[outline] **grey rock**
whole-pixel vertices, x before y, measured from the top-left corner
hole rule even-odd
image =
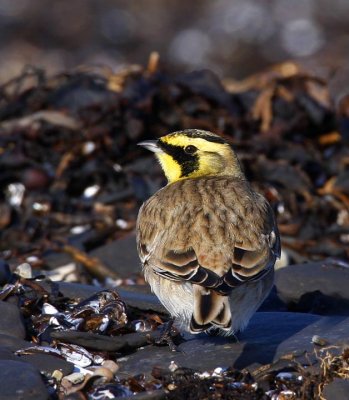
[[[16,355],[15,352],[20,349],[24,349],[33,346],[34,344],[29,342],[18,339],[5,335],[0,335],[0,360],[7,360],[18,361],[28,363],[34,366],[38,370],[42,373],[48,376],[52,375],[53,371],[58,370],[62,372],[64,376],[65,375],[72,373],[74,369],[74,365],[73,364],[53,355],[43,354],[20,355]]]
[[[324,387],[323,396],[325,399],[330,400],[347,400],[349,397],[349,380],[347,380],[336,378],[330,383]]]
[[[32,346],[34,344],[33,343],[20,339],[16,337],[4,334],[0,334],[0,347],[5,347],[10,349],[14,351]]]
[[[138,309],[144,311],[151,311],[159,313],[168,314],[166,310],[155,295],[151,294],[137,292],[132,290],[132,285],[127,289],[121,288],[117,288],[117,290],[120,295],[122,300],[130,307]]]
[[[67,361],[55,356],[46,354],[31,354],[33,355],[28,355],[14,356],[19,358],[19,360],[28,363],[32,365],[43,374],[50,377],[55,370],[58,370],[62,372],[64,376],[71,374],[74,370],[74,365]]]
[[[17,349],[15,350],[5,346],[0,346],[0,360],[7,360],[20,361],[18,355],[17,357],[14,353]]]
[[[58,290],[66,297],[83,300],[91,296],[99,291],[105,289],[90,285],[84,284],[65,282],[55,282],[58,286]],[[46,282],[40,282],[41,286],[46,290],[50,291],[50,285]]]
[[[31,365],[20,361],[0,360],[0,379],[1,385],[0,396],[0,400],[45,400],[49,398],[49,395],[43,382],[39,372]]]
[[[19,338],[24,339],[25,337],[25,329],[19,309],[16,305],[12,304],[2,301],[0,301],[0,334],[5,334]]]
[[[139,274],[141,271],[141,264],[137,252],[135,235],[133,234],[126,237],[109,243],[94,250],[89,253],[89,256],[96,257],[102,261],[104,265],[117,273],[122,278],[129,278],[133,275]]]
[[[116,288],[121,298],[126,304],[127,306],[145,311],[151,311],[161,313],[167,313],[166,311],[157,298],[153,295],[146,292],[145,293],[137,287],[133,286],[130,286],[126,288]],[[79,298],[83,300],[91,296],[104,288],[81,284],[62,282],[58,282],[60,291],[64,296],[72,298]],[[48,284],[42,284],[45,288],[49,289]]]
[[[145,332],[136,332],[113,337],[97,334],[90,332],[66,331],[55,331],[51,333],[52,338],[68,343],[79,345],[89,349],[101,351],[118,352],[129,351],[144,346],[149,345],[153,340],[159,339],[160,335],[159,331]]]
[[[287,307],[285,303],[282,302],[277,293],[276,287],[274,285],[271,291],[267,297],[261,305],[257,311],[287,311]]]
[[[286,354],[303,354],[304,350],[312,351],[314,346],[311,342],[314,333],[324,337],[332,344],[344,343],[347,339],[349,334],[349,318],[341,317],[323,317],[316,315],[285,312],[258,312],[254,316],[246,330],[240,334],[237,342],[234,338],[214,337],[185,334],[186,341],[178,346],[179,352],[173,353],[166,347],[148,346],[122,358],[117,361],[120,366],[120,372],[133,374],[140,373],[149,374],[155,365],[167,368],[172,360],[180,366],[203,370],[213,369],[219,366],[231,366],[239,369],[248,368],[255,368],[268,363],[274,362]]]
[[[43,253],[43,260],[45,263],[45,268],[51,270],[71,263],[75,261],[73,259],[69,254],[62,252],[56,252],[51,250]]]
[[[324,315],[349,315],[349,268],[344,267],[329,261],[322,261],[324,262],[308,263],[288,266],[277,270],[275,276],[275,283],[279,297],[288,307],[291,311],[309,312]]]

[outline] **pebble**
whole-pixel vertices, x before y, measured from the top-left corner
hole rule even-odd
[[[119,368],[119,366],[113,361],[111,360],[107,360],[102,363],[102,365],[103,367],[108,369],[115,375]]]
[[[33,276],[32,272],[32,268],[30,264],[28,263],[23,263],[19,265],[18,265],[15,270],[14,272],[19,276],[26,279],[31,279]]]
[[[329,344],[329,342],[325,339],[321,337],[318,335],[314,335],[312,338],[312,343],[313,343],[319,346],[325,346]]]
[[[82,382],[83,381],[85,377],[84,374],[77,372],[73,373],[70,373],[72,374],[65,376],[65,380],[66,379],[73,384],[77,384]]]
[[[55,370],[52,374],[52,378],[53,378],[58,382],[60,382],[62,380],[63,376],[63,375],[62,371],[59,370]]]

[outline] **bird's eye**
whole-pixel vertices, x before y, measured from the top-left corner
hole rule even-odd
[[[197,151],[197,147],[196,147],[192,145],[189,145],[184,148],[185,153],[189,154],[193,154]]]

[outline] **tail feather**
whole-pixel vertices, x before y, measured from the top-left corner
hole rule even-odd
[[[229,330],[231,326],[231,315],[228,297],[227,296],[223,296],[214,291],[202,287],[197,285],[193,285],[194,297],[194,309],[190,324],[190,331],[193,333],[198,333],[206,330],[214,326],[222,329]]]

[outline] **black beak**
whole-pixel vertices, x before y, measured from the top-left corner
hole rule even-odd
[[[163,151],[158,145],[158,141],[156,140],[148,140],[138,143],[137,145],[144,147],[149,150],[155,153],[163,152]]]

